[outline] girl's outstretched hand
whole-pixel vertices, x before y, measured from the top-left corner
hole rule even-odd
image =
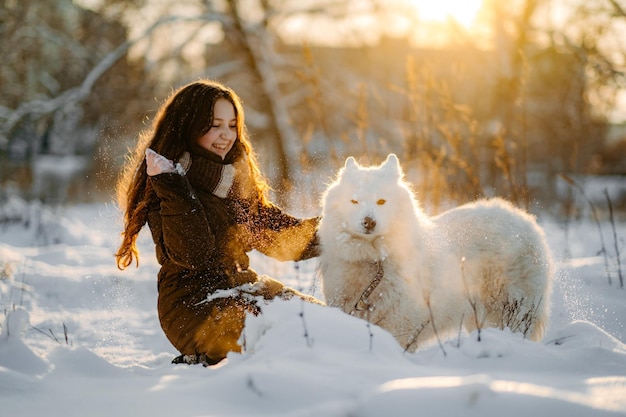
[[[147,172],[148,175],[151,176],[157,175],[163,173],[175,172],[176,170],[174,163],[170,160],[149,148],[147,148],[145,154],[146,154]]]

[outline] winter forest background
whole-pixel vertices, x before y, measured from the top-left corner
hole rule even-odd
[[[278,199],[285,199],[289,190],[302,190],[302,182],[314,176],[319,190],[349,154],[366,163],[378,163],[391,151],[399,155],[426,208],[435,213],[446,205],[492,195],[507,197],[530,209],[534,204],[559,216],[579,216],[586,206],[575,202],[580,195],[561,175],[581,183],[590,176],[605,178],[626,173],[626,105],[625,52],[626,11],[623,2],[611,0],[578,1],[540,0],[448,2],[448,11],[418,0],[232,1],[4,0],[0,9],[1,63],[0,74],[0,197],[13,193],[48,204],[110,200],[115,179],[129,147],[171,89],[203,76],[226,82],[242,96],[253,140]],[[610,195],[617,213],[626,207],[623,189]],[[606,202],[601,198],[597,209],[603,212]],[[308,198],[318,190],[305,188]]]
[[[55,383],[90,400],[80,408],[72,400],[61,415],[172,415],[165,398],[148,393],[160,389],[192,404],[176,415],[202,415],[208,408],[199,400],[209,387],[223,415],[254,415],[259,408],[271,415],[392,415],[365,411],[366,406],[387,406],[386,383],[411,374],[415,365],[433,375],[461,375],[459,380],[423,380],[430,389],[462,387],[456,394],[473,405],[484,392],[510,392],[554,401],[553,415],[586,415],[587,408],[626,414],[626,293],[624,288],[626,217],[626,2],[621,0],[73,0],[0,0],[0,312],[0,415],[42,415],[58,398]],[[173,353],[155,321],[155,263],[149,238],[142,240],[142,267],[129,273],[115,270],[113,255],[121,230],[121,215],[116,209],[114,185],[128,151],[172,89],[204,76],[230,85],[242,97],[251,138],[274,191],[273,200],[297,215],[319,215],[319,196],[348,155],[365,164],[379,164],[391,152],[396,153],[426,212],[431,215],[479,197],[502,196],[537,215],[560,262],[552,329],[545,344],[529,345],[509,334],[486,333],[483,345],[470,341],[424,351],[407,359],[376,329],[377,356],[374,360],[357,340],[366,332],[347,318],[325,311],[302,313],[300,306],[276,307],[264,316],[275,326],[268,336],[263,324],[251,325],[255,357],[235,357],[213,374],[169,365]],[[316,286],[314,264],[278,266],[253,256],[261,271],[307,289]],[[449,392],[419,397],[428,412],[445,403],[450,415],[469,415],[467,402],[448,401]],[[526,415],[524,408],[473,409],[477,415]],[[303,324],[316,339],[316,350],[307,342],[299,351]],[[8,338],[10,325],[24,328],[23,341]],[[91,393],[102,388],[116,399],[117,407]],[[132,398],[148,403],[147,413],[134,413]],[[508,391],[488,378],[516,381]],[[280,316],[301,313],[279,327]],[[410,400],[396,415],[410,415]],[[381,388],[374,400],[361,393]],[[279,398],[282,404],[263,405],[263,400]],[[557,377],[541,373],[556,365]],[[250,396],[226,394],[233,387]],[[576,319],[592,320],[593,326],[570,321]],[[54,347],[76,344],[70,352]],[[314,331],[331,328],[326,337]],[[308,378],[321,368],[323,377]],[[280,351],[290,340],[289,354]],[[364,370],[357,361],[372,365]]]

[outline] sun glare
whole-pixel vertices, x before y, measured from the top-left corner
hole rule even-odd
[[[414,6],[420,19],[425,21],[446,22],[451,19],[468,28],[472,26],[482,5],[483,0],[409,0]]]

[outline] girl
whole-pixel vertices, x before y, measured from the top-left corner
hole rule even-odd
[[[258,275],[249,266],[248,252],[253,249],[279,260],[302,260],[318,255],[316,229],[319,218],[298,219],[285,214],[267,199],[268,187],[262,176],[246,131],[241,100],[231,89],[216,82],[201,80],[189,84],[174,92],[157,113],[152,128],[142,133],[134,154],[125,167],[117,188],[120,206],[125,212],[125,223],[122,242],[116,256],[118,268],[124,269],[139,258],[136,241],[139,232],[147,221],[155,246],[157,260],[161,266],[158,276],[158,312],[161,325],[168,339],[181,354],[174,362],[214,364],[224,359],[229,351],[240,352],[239,339],[244,326],[246,312],[259,313],[258,300],[279,297],[287,299],[295,295],[310,302],[323,304],[316,299],[298,292],[273,279]]]

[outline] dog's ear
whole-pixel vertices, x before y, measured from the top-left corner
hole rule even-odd
[[[402,177],[402,170],[398,158],[394,153],[390,153],[384,163],[382,164],[381,168],[385,171],[398,177]]]
[[[359,166],[358,165],[354,157],[351,156],[346,159],[344,167],[344,170],[353,170],[357,168]]]

